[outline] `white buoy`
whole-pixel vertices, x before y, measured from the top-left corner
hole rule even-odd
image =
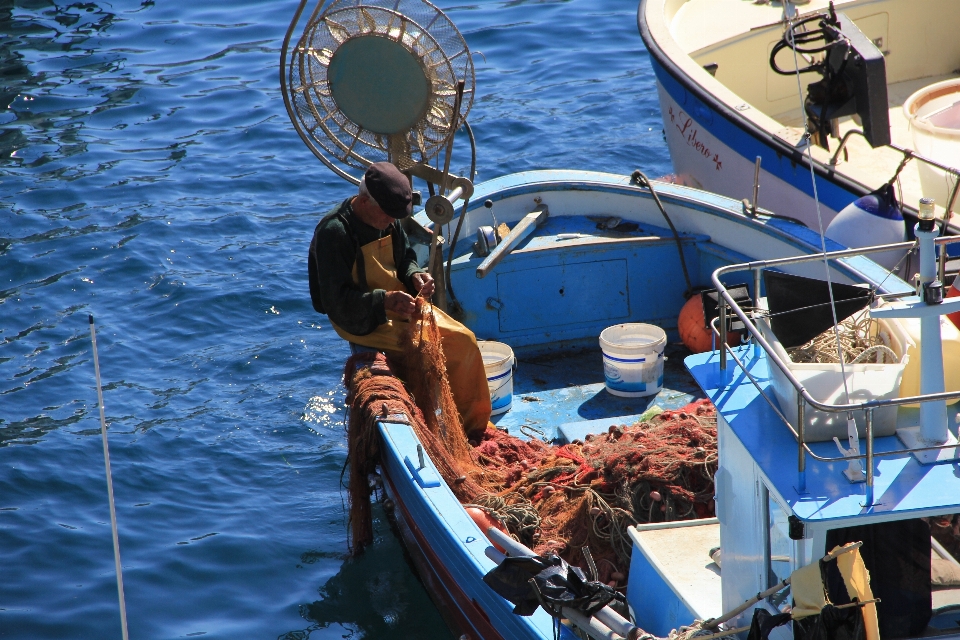
[[[901,212],[889,184],[858,199],[844,208],[829,224],[825,233],[827,237],[849,248],[855,248],[901,242],[905,240],[905,226]],[[870,254],[870,258],[888,270],[893,270],[904,255],[902,251],[887,252]]]

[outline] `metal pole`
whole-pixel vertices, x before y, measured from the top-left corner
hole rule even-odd
[[[757,267],[753,269],[754,281],[754,309],[753,318],[758,318],[761,294],[761,283],[762,267]],[[752,334],[750,334],[751,341],[753,342],[754,348],[754,356],[757,357],[761,354],[761,348],[757,341],[754,339]]]
[[[920,394],[925,395],[945,392],[940,321],[940,316],[926,316],[920,318],[921,332],[920,359]],[[920,408],[920,426],[919,435],[923,444],[944,444],[948,437],[946,402],[942,400],[922,402]],[[938,234],[936,227],[929,231],[921,230],[919,223],[914,230],[919,247],[920,267],[920,281],[925,284],[935,280],[937,275],[935,240]]]
[[[874,505],[874,486],[873,421],[874,408],[867,408],[865,411],[866,447],[866,502],[865,506],[870,507]]]
[[[112,535],[120,609],[122,640],[129,640],[122,575],[117,523],[109,452],[103,399],[94,320],[92,313],[88,316],[91,336],[101,427],[102,441],[104,454]]]
[[[726,302],[723,296],[723,292],[718,291],[719,315],[719,325],[720,337],[718,346],[720,351],[720,370],[724,372],[727,368],[726,353],[727,338],[726,319]]]
[[[761,281],[762,267],[756,267],[753,269],[754,275],[754,306],[756,310],[760,307],[761,289]]]
[[[756,216],[758,208],[759,180],[760,176],[761,162],[762,158],[758,154],[755,161],[755,171],[753,187],[752,216]]]
[[[801,394],[797,393],[798,405],[797,411],[798,419],[797,429],[798,437],[798,461],[799,489],[801,493],[806,493],[805,462],[805,401]]]
[[[941,282],[943,282],[945,277],[946,257],[947,257],[946,245],[941,245],[939,248],[937,279]]]

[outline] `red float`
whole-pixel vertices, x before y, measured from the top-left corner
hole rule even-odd
[[[491,526],[506,533],[506,530],[501,522],[497,519],[491,516],[483,509],[476,507],[465,507],[466,511],[487,537],[487,531]],[[492,545],[500,552],[505,553],[505,549],[495,542],[491,540]]]
[[[706,325],[701,296],[695,293],[685,304],[678,317],[678,331],[683,344],[693,353],[701,353],[713,350],[713,335],[711,329]],[[733,346],[740,344],[744,331],[730,331],[727,341],[728,345]],[[953,295],[960,295],[959,292]]]
[[[701,296],[697,294],[692,296],[684,305],[679,315],[678,322],[678,331],[683,344],[694,353],[699,353],[710,351],[713,345],[713,337],[709,328],[705,326],[705,322]]]

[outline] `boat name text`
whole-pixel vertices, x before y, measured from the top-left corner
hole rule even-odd
[[[668,113],[670,120],[685,140],[688,146],[692,147],[707,159],[713,161],[717,171],[721,170],[722,164],[718,153],[712,152],[702,141],[697,138],[698,128],[694,126],[694,121],[684,111],[678,108],[675,112],[673,105],[668,108]]]

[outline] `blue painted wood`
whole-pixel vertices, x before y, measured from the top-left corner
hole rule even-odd
[[[514,348],[597,336],[607,326],[624,322],[646,322],[674,330],[686,287],[675,243],[668,229],[647,225],[628,233],[603,232],[600,238],[609,238],[613,243],[578,244],[563,251],[537,250],[556,247],[558,234],[576,232],[598,234],[596,223],[582,216],[551,219],[517,251],[503,259],[494,272],[496,278],[475,279],[472,274],[481,259],[472,253],[454,259],[451,277],[466,315],[466,322],[479,338],[506,342]],[[698,257],[695,242],[708,240],[703,236],[683,236],[688,269],[698,271]]]
[[[523,270],[521,264],[513,265],[518,270],[497,274],[498,298],[504,306],[498,311],[500,333],[533,329],[540,330],[569,324],[602,322],[611,323],[630,317],[627,259],[621,258],[575,263],[568,263]]]
[[[441,483],[440,478],[432,468],[428,467],[418,468],[418,463],[414,463],[408,456],[404,456],[404,463],[419,486],[426,488],[438,487]]]
[[[684,362],[704,392],[717,406],[718,413],[757,464],[770,490],[798,517],[812,526],[850,526],[848,520],[855,518],[862,523],[960,512],[960,464],[920,465],[910,453],[876,458],[874,470],[876,504],[865,508],[865,484],[850,484],[841,473],[847,464],[840,462],[819,462],[807,456],[806,491],[801,493],[797,468],[798,444],[788,429],[742,371],[729,360],[727,373],[719,371],[719,353],[715,352],[690,356]],[[751,345],[738,350],[738,355],[771,399],[768,363],[765,353],[757,354]],[[896,436],[875,439],[875,451],[880,453],[904,448]],[[833,442],[811,443],[811,449],[821,456],[838,456]],[[897,423],[916,421],[917,409],[900,409]],[[951,432],[956,433],[957,405],[950,409]]]
[[[627,589],[627,599],[634,612],[637,625],[646,631],[662,638],[666,638],[670,632],[684,625],[689,625],[695,620],[695,616],[680,599],[638,547],[634,545],[631,560],[629,578]]]
[[[491,418],[495,424],[513,435],[541,437],[549,441],[560,436],[558,425],[588,421],[606,421],[603,431],[611,424],[633,423],[631,419],[637,417],[654,404],[665,409],[678,408],[703,396],[683,366],[683,359],[689,352],[676,344],[667,344],[664,371],[664,387],[657,395],[644,398],[625,398],[612,395],[605,390],[602,357],[598,346],[575,353],[564,353],[530,356],[518,356],[518,364],[514,379],[514,396],[511,411]]]
[[[611,259],[627,259],[631,321],[649,322],[670,328],[683,301],[680,293],[685,289],[672,238],[667,229],[644,224],[634,233],[597,232],[595,222],[583,216],[552,216],[536,234],[522,243],[516,253],[507,257],[494,273]],[[472,239],[464,234],[454,249],[451,280],[460,302],[464,304],[464,322],[481,338],[503,340],[515,348],[581,340],[599,333],[608,321],[579,323],[546,331],[527,330],[501,331],[499,315],[500,292],[495,278],[476,279],[475,269],[482,259],[472,253]],[[470,206],[470,216],[478,215],[484,223],[492,223],[481,204],[486,197],[496,202],[512,198],[525,198],[537,194],[549,199],[551,192],[573,191],[623,195],[650,200],[649,192],[630,185],[628,177],[581,171],[539,171],[514,174],[478,185]],[[794,246],[799,253],[820,251],[820,238],[809,229],[783,220],[759,218],[749,219],[742,215],[740,203],[724,197],[670,184],[658,184],[657,189],[666,207],[683,208],[685,215],[703,213],[721,224],[762,229],[763,233]],[[747,259],[730,248],[711,245],[705,236],[686,235],[684,253],[695,284],[708,285],[713,268],[730,260]],[[884,281],[886,274],[878,265],[863,257],[840,260],[839,270],[855,281]],[[657,253],[650,247],[639,247],[653,235],[659,235],[662,253]],[[585,237],[572,240],[558,240],[560,233],[582,233]],[[637,246],[616,246],[614,240],[636,240]],[[886,290],[903,284],[895,279],[886,279]],[[638,304],[638,300],[659,303],[660,307]],[[842,248],[828,239],[827,249]],[[557,304],[556,313],[566,313],[568,309]],[[427,222],[422,212],[417,216],[421,223]],[[564,251],[541,251],[562,246]],[[743,282],[747,274],[730,281]],[[671,276],[670,280],[657,279],[664,274]]]

